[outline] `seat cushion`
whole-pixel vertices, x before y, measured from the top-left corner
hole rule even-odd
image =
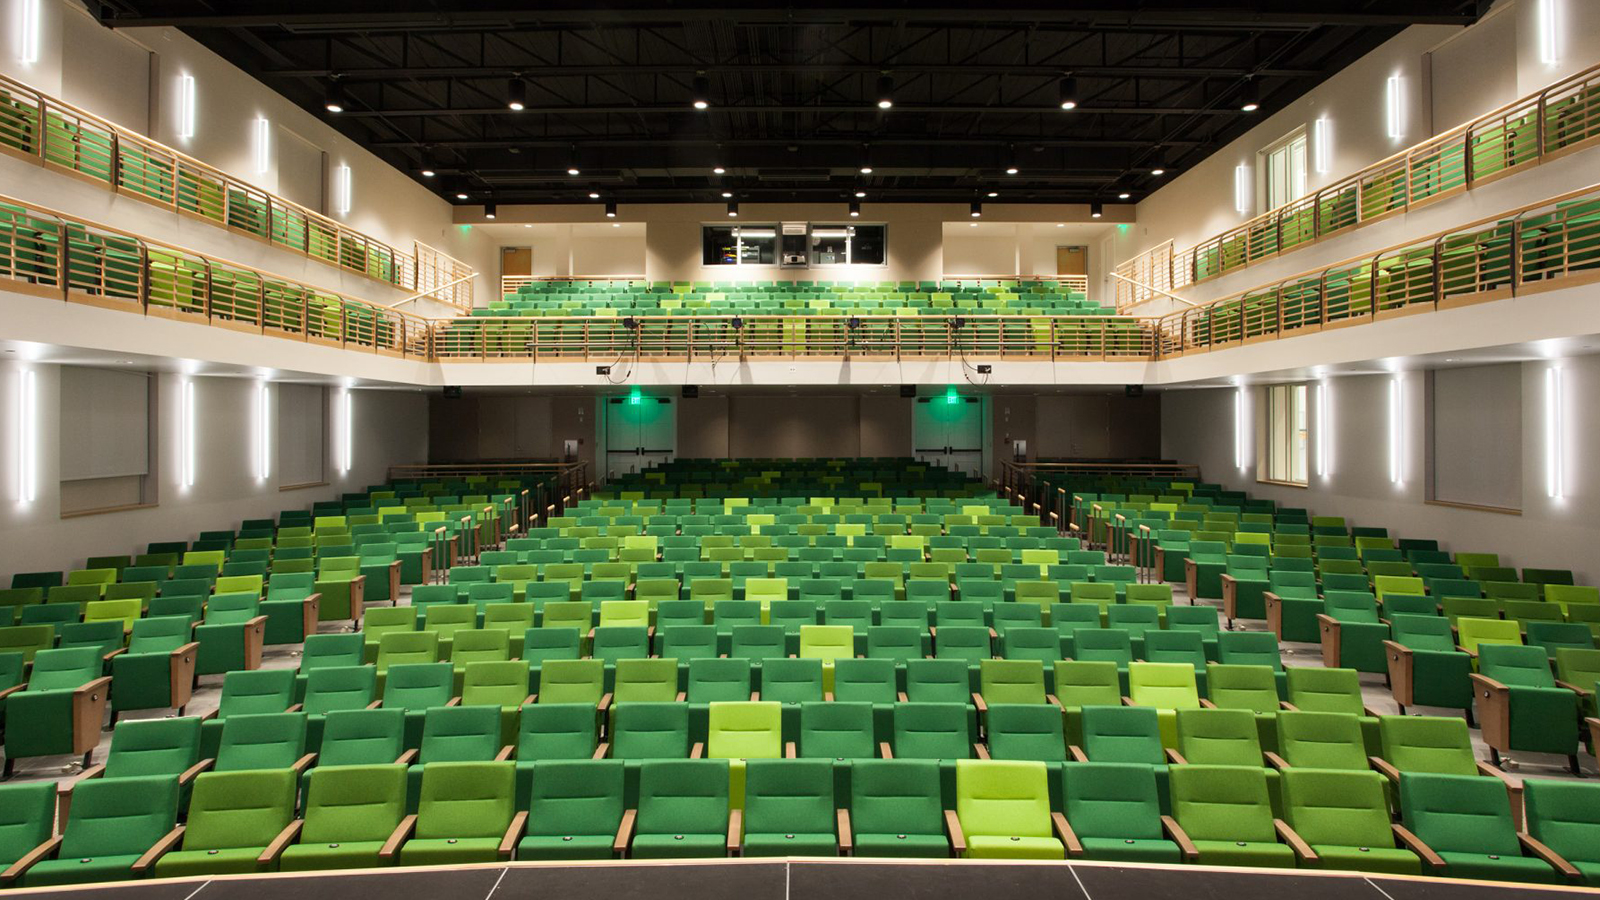
[[[87,858],[51,859],[41,861],[28,870],[22,880],[22,887],[32,887],[126,880],[133,877],[129,867],[140,857],[134,855]]]
[[[994,835],[973,835],[967,837],[967,858],[1016,859],[1065,859],[1065,851],[1060,841],[1052,837],[1029,837]]]
[[[1532,858],[1472,853],[1443,852],[1438,854],[1447,864],[1445,874],[1458,878],[1546,883],[1558,883],[1557,873],[1552,867],[1540,860]]]
[[[640,834],[633,839],[630,856],[641,859],[645,858],[654,859],[721,857],[726,856],[726,836],[722,834]]]
[[[745,836],[743,856],[838,856],[838,849],[835,837],[832,833],[753,833],[747,832]]]
[[[494,838],[464,838],[460,839],[413,839],[402,845],[399,863],[404,866],[421,865],[459,864],[498,861],[499,840]]]
[[[612,857],[613,835],[541,835],[525,837],[518,845],[516,856],[517,860],[574,860],[607,859]]]
[[[190,875],[252,873],[262,870],[256,861],[265,848],[256,848],[182,851],[169,853],[161,858],[154,867],[154,877],[182,877]]]
[[[280,859],[280,870],[285,871],[304,871],[355,868],[370,868],[394,865],[394,858],[384,861],[377,858],[384,842],[330,842],[293,845],[287,848]]]
[[[1201,864],[1258,867],[1295,868],[1296,864],[1293,852],[1288,846],[1276,843],[1221,841],[1194,841]]]
[[[1182,862],[1179,847],[1169,840],[1145,839],[1082,838],[1086,858],[1097,860],[1161,863],[1178,863]]]
[[[876,857],[929,858],[948,858],[950,854],[950,843],[944,835],[919,834],[858,834],[854,835],[854,852],[856,856]]]
[[[1319,857],[1317,868],[1365,871],[1393,874],[1421,874],[1421,863],[1419,858],[1409,850],[1395,848],[1373,847],[1366,848],[1342,846],[1313,845],[1312,849]]]

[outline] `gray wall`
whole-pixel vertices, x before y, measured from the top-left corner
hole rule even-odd
[[[995,396],[992,403],[995,455],[1010,460],[1010,440],[1028,440],[1028,459],[1055,458],[1153,458],[1161,455],[1162,393],[1150,392],[1139,398],[1127,398],[1120,389],[1107,392],[1045,395],[1005,394]]]
[[[911,401],[895,397],[848,395],[831,396],[748,395],[744,396],[707,396],[679,402],[678,447],[679,456],[722,458],[736,456],[782,457],[851,456],[891,456],[911,454]]]
[[[1254,478],[1256,453],[1247,447],[1244,471],[1234,467],[1233,389],[1167,391],[1162,406],[1162,445],[1165,456],[1200,464],[1204,478],[1288,505],[1309,508],[1314,514],[1343,515],[1357,524],[1387,526],[1392,535],[1437,539],[1452,551],[1493,551],[1512,566],[1572,568],[1581,582],[1594,583],[1600,576],[1593,549],[1600,540],[1600,474],[1588,449],[1600,444],[1600,416],[1591,400],[1600,390],[1600,357],[1588,356],[1557,361],[1563,370],[1564,497],[1551,498],[1546,495],[1545,394],[1545,362],[1521,363],[1522,419],[1520,431],[1503,437],[1520,445],[1521,467],[1520,516],[1427,503],[1426,441],[1424,372],[1403,373],[1404,404],[1403,481],[1395,485],[1389,479],[1388,375],[1341,377],[1328,381],[1330,448],[1326,475],[1316,475],[1316,394],[1313,390],[1310,484],[1305,488],[1260,484]],[[1251,416],[1260,405],[1251,400]]]

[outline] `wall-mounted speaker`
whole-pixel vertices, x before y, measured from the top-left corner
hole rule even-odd
[[[452,386],[448,385],[443,387],[443,397],[447,399],[460,399],[463,395],[463,390],[461,386]]]
[[[1144,388],[1143,384],[1130,384],[1125,386],[1125,396],[1128,398],[1138,398],[1143,396]]]
[[[699,389],[698,385],[692,385],[686,384],[682,386],[682,399],[696,399],[699,395]]]
[[[900,396],[903,398],[915,398],[917,395],[917,387],[914,385],[900,385]]]

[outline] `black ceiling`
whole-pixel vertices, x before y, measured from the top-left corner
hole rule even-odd
[[[1411,23],[1470,24],[1489,0],[1240,0],[1231,4],[1152,0],[1010,0],[987,10],[959,0],[834,3],[690,0],[465,2],[436,0],[83,0],[109,26],[175,25],[450,199],[465,191],[471,203],[587,203],[592,191],[619,202],[717,202],[724,191],[755,201],[838,201],[864,190],[870,201],[967,201],[990,195],[1012,202],[1114,201],[1124,190],[1137,200],[1163,183],[1152,167],[1187,168]],[[1059,108],[1063,77],[1076,80],[1077,109]],[[513,80],[524,84],[526,109],[507,108]],[[346,96],[345,113],[323,109],[331,87]],[[893,108],[876,108],[884,77],[892,81]],[[1245,113],[1241,100],[1251,90],[1260,94],[1261,110]],[[709,110],[691,108],[698,85],[708,89]]]

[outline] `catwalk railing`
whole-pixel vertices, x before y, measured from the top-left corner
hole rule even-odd
[[[682,315],[423,318],[0,196],[0,278],[12,290],[132,312],[335,346],[438,362],[597,361],[618,365],[641,360],[834,359],[868,358],[1015,359],[1041,361],[1152,360],[1516,296],[1600,280],[1600,186],[1591,186],[1371,254],[1311,271],[1158,318],[1097,315]]]
[[[0,152],[29,159],[115,191],[270,242],[328,264],[407,290],[426,292],[471,268],[420,242],[408,253],[347,227],[333,219],[247,183],[165,145],[43,93],[19,81],[0,75]],[[464,310],[472,307],[470,279],[435,298]]]
[[[1600,66],[1594,66],[1362,169],[1307,196],[1274,209],[1185,250],[1175,252],[1169,241],[1117,266],[1115,271],[1139,284],[1174,290],[1253,265],[1325,238],[1455,194],[1600,142]],[[1123,279],[1113,279],[1114,303],[1120,311],[1156,296]]]

